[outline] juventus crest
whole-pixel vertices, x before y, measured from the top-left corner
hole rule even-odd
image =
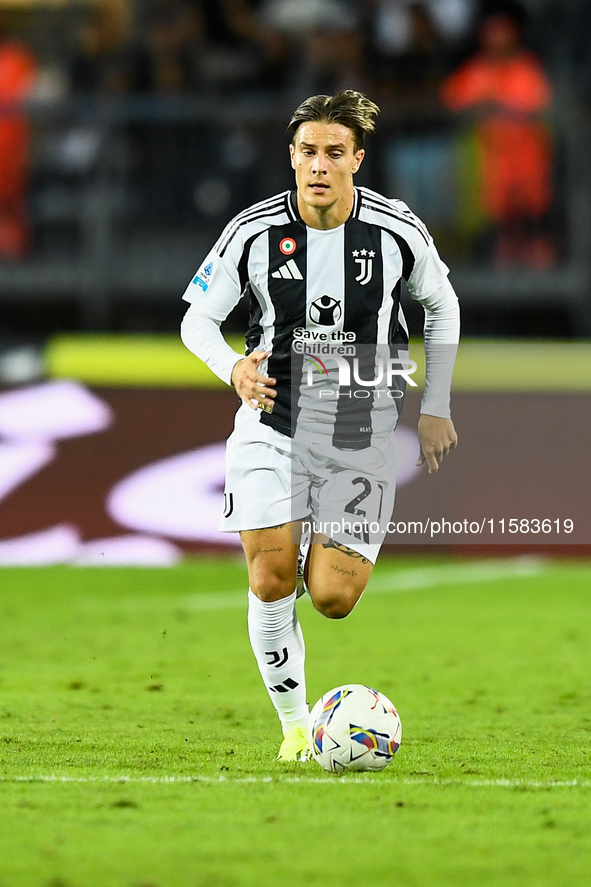
[[[361,249],[363,250],[354,250],[352,253],[355,262],[360,266],[359,273],[354,279],[362,286],[363,286],[370,282],[372,278],[373,268],[373,259],[376,253],[372,250]]]

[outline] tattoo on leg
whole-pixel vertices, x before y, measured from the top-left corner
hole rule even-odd
[[[331,539],[328,539],[327,542],[322,542],[322,547],[326,549],[333,548],[349,557],[361,560],[363,564],[369,563],[368,559],[367,559],[359,553],[351,549],[346,546]]]
[[[280,529],[286,526],[287,525],[287,521],[286,523],[283,523],[265,528],[271,530],[277,529]]]
[[[336,564],[332,564],[331,568],[335,573],[345,575],[350,575],[351,577],[355,577],[358,575],[355,569],[348,570],[344,569]]]
[[[267,553],[283,551],[283,546],[278,546],[280,547],[272,548],[259,548],[257,553]]]

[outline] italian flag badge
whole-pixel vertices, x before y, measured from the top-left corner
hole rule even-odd
[[[282,253],[286,255],[291,255],[295,252],[296,248],[296,243],[294,239],[290,237],[286,237],[280,242],[279,247]]]

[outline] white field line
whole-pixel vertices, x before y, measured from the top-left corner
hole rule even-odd
[[[0,783],[12,783],[109,784],[262,784],[286,783],[290,784],[359,785],[383,787],[387,785],[395,787],[404,786],[443,786],[477,788],[510,788],[541,789],[564,788],[591,788],[591,780],[548,780],[538,781],[499,779],[470,780],[458,778],[412,778],[408,777],[367,779],[359,776],[290,776],[230,777],[226,776],[212,777],[195,775],[191,776],[172,775],[168,776],[63,776],[51,774],[49,775],[0,776]]]
[[[429,588],[444,585],[453,585],[495,581],[510,578],[530,577],[541,574],[547,566],[543,558],[532,556],[524,556],[507,559],[495,559],[464,564],[444,564],[402,571],[379,572],[371,579],[367,590],[369,594],[374,593],[391,593]]]
[[[455,585],[496,581],[511,578],[529,577],[539,575],[547,566],[543,558],[532,556],[524,556],[507,559],[494,559],[464,564],[443,564],[405,570],[379,571],[370,580],[366,595],[405,592],[432,588],[443,585]],[[182,599],[182,605],[192,610],[206,610],[244,608],[246,604],[246,591],[234,591],[189,596]]]
[[[504,559],[492,559],[462,564],[444,564],[400,570],[378,570],[370,579],[365,595],[404,593],[431,589],[441,586],[453,586],[531,577],[543,573],[552,564],[537,556],[524,556]],[[199,594],[193,594],[171,597],[168,602],[170,606],[192,611],[245,610],[247,605],[247,583],[243,589]],[[130,598],[122,597],[116,600],[117,609],[132,611],[162,610],[163,602],[160,595],[144,595]],[[84,597],[78,599],[79,604],[95,609],[105,606],[101,597]],[[308,596],[304,595],[299,604],[310,603]]]

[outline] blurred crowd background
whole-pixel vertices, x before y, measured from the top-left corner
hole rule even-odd
[[[423,0],[12,0],[0,0],[0,354],[23,345],[37,345],[57,330],[174,332],[184,311],[179,298],[189,278],[229,218],[249,204],[292,185],[286,126],[292,111],[307,95],[349,88],[362,89],[382,107],[377,134],[370,139],[358,182],[404,200],[428,225],[448,265],[464,307],[464,333],[481,336],[582,338],[591,332],[591,0]],[[240,323],[240,309],[229,325]]]

